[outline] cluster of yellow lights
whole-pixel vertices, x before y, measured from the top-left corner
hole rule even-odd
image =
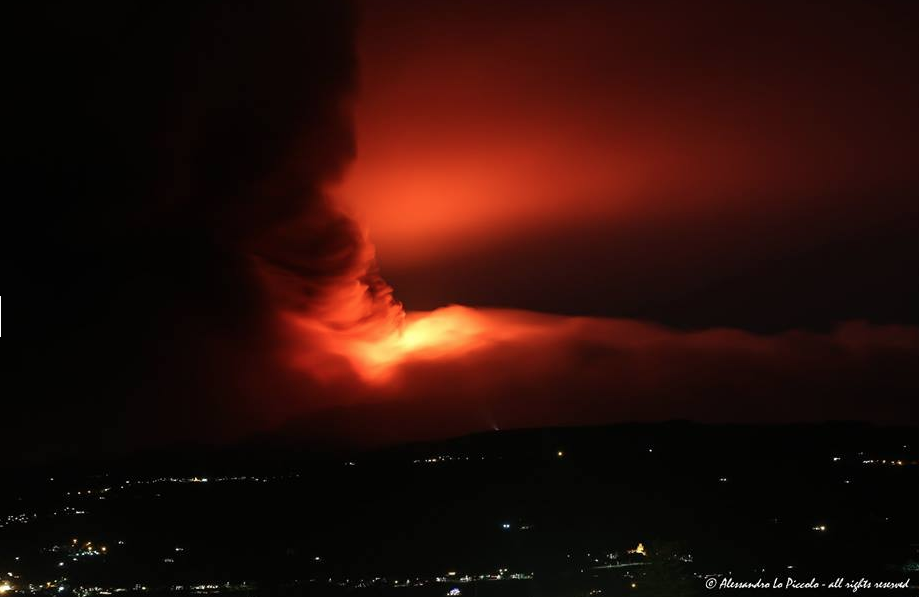
[[[89,551],[93,550],[93,543],[90,541],[84,544],[85,549]],[[107,546],[101,546],[98,548],[100,552],[105,553],[107,552]],[[79,542],[77,538],[73,538],[72,543],[75,547]]]
[[[640,542],[635,549],[628,550],[628,553],[633,554],[638,554],[644,556],[648,555],[647,554],[645,548],[641,542]]]

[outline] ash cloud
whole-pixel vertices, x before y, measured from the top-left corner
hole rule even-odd
[[[516,311],[465,310],[460,340],[389,363],[385,347],[413,324],[380,276],[366,231],[325,199],[323,188],[342,174],[355,152],[349,105],[355,87],[354,10],[347,2],[259,4],[216,2],[187,7],[75,5],[43,8],[26,49],[30,63],[26,106],[18,115],[28,130],[17,146],[21,185],[13,266],[18,299],[8,302],[8,331],[18,392],[4,416],[8,453],[29,461],[193,440],[218,441],[273,427],[311,410],[306,419],[289,425],[298,436],[368,444],[447,435],[498,427],[684,417],[706,420],[865,418],[882,421],[915,420],[916,328],[849,326],[828,334],[793,332],[761,337],[739,330],[680,332],[634,321],[540,315]],[[357,346],[392,369],[390,384],[365,380],[348,356]]]
[[[494,429],[685,419],[716,423],[792,423],[805,421],[858,420],[886,424],[918,424],[919,414],[914,397],[919,389],[913,366],[919,357],[919,329],[913,326],[879,325],[855,321],[841,324],[828,333],[797,329],[767,336],[729,327],[688,332],[637,320],[560,316],[501,309],[471,309],[455,306],[428,314],[409,314],[409,318],[462,316],[468,348],[446,354],[421,352],[395,365],[388,384],[359,384],[349,390],[353,404],[314,414],[288,426],[290,435],[371,445],[438,438]]]
[[[20,296],[11,330],[23,380],[12,417],[24,429],[42,425],[41,440],[24,431],[18,454],[39,459],[71,449],[233,435],[243,420],[251,427],[272,419],[272,400],[288,384],[277,364],[284,340],[275,316],[278,307],[321,312],[330,282],[366,273],[371,263],[360,228],[326,201],[322,187],[339,176],[355,154],[349,107],[355,84],[354,9],[348,2],[288,2],[275,3],[207,2],[185,6],[121,3],[53,4],[36,9],[27,45],[26,104],[19,115],[28,125],[18,147],[17,169],[23,176],[14,267]],[[374,277],[376,294],[389,299]]]

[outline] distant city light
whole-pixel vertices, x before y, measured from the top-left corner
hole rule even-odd
[[[634,549],[628,550],[628,553],[633,554],[638,554],[644,556],[648,555],[647,554],[644,546],[643,543],[639,542],[639,544]]]
[[[812,530],[820,532],[825,532],[828,528],[824,525],[820,525],[812,527]]]
[[[561,450],[560,449],[557,453],[557,456],[560,458],[564,456],[564,452]]]
[[[458,588],[453,588],[449,591],[448,591],[447,595],[452,596],[456,596],[461,595],[461,590]]]
[[[10,591],[14,589],[13,588],[9,583],[5,582],[2,584],[0,584],[0,593],[5,593]]]
[[[503,529],[507,530],[511,528],[511,527],[510,523],[503,523],[502,526]]]

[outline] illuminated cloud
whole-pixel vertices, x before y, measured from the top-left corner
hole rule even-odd
[[[309,376],[322,378],[313,394],[333,394],[336,408],[307,415],[305,434],[372,444],[499,428],[679,418],[717,422],[778,422],[864,418],[891,423],[917,420],[911,394],[919,388],[909,366],[919,354],[919,329],[908,326],[876,326],[860,322],[844,323],[829,333],[794,330],[772,335],[759,335],[731,328],[684,332],[641,321],[556,316],[529,312],[453,306],[428,313],[408,313],[402,329],[382,338],[328,330],[321,338],[314,327],[289,362]],[[303,329],[304,321],[292,321],[293,329]],[[320,359],[315,347],[328,351]]]
[[[693,7],[658,12],[585,0],[581,12],[556,2],[459,2],[448,15],[429,2],[365,3],[360,38],[355,10],[347,2],[252,5],[230,2],[195,9],[61,6],[35,43],[34,131],[24,143],[30,157],[16,167],[28,178],[22,263],[28,308],[21,318],[24,388],[8,439],[35,442],[34,456],[70,453],[70,446],[116,447],[236,437],[306,418],[300,437],[380,443],[500,427],[594,423],[631,419],[778,420],[845,418],[915,422],[916,322],[895,309],[891,325],[844,323],[827,333],[789,320],[757,286],[749,326],[726,322],[732,275],[748,271],[770,290],[783,288],[781,272],[798,272],[803,289],[812,270],[795,265],[808,248],[842,246],[859,260],[815,260],[821,268],[861,284],[852,294],[908,303],[909,292],[877,292],[871,280],[898,281],[913,257],[890,258],[915,226],[915,82],[877,64],[908,64],[903,36],[863,4],[844,4],[859,17],[799,28],[828,15],[795,5],[794,14],[733,3],[729,27],[701,18],[697,28],[673,29]],[[866,317],[858,308],[832,310],[851,295],[831,286],[783,294],[810,312],[830,312],[832,323]],[[433,311],[406,311],[396,297],[422,297],[425,308],[458,301],[622,317],[568,317],[529,311],[452,306]],[[669,302],[690,313],[671,318],[650,317],[629,306]],[[771,32],[789,43],[759,43],[750,30]],[[353,120],[358,58],[362,61],[361,97]],[[695,287],[716,289],[701,300],[684,300]],[[849,45],[852,25],[869,38]],[[581,242],[586,260],[564,252]],[[773,335],[752,333],[768,318]],[[706,311],[705,326],[691,319]]]

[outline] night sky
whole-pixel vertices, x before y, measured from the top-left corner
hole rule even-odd
[[[17,121],[12,264],[17,291],[7,303],[14,386],[3,422],[13,462],[40,462],[198,441],[223,443],[277,430],[303,439],[359,445],[442,437],[484,429],[641,420],[777,422],[847,419],[916,424],[919,350],[919,84],[915,2],[757,2],[673,3],[422,1],[382,3],[200,3],[194,7],[90,5],[47,7],[30,16]]]

